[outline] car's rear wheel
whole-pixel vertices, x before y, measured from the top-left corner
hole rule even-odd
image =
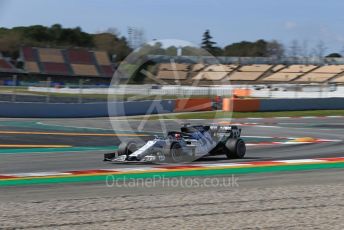
[[[246,145],[243,139],[239,138],[240,139],[233,139],[231,138],[230,140],[229,138],[225,144],[225,153],[227,157],[231,159],[236,158],[242,158],[245,156],[246,152]]]

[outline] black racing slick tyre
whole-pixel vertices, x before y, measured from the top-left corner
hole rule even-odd
[[[108,153],[104,154],[104,161],[111,161],[117,157],[117,156],[124,155],[128,156],[135,151],[140,147],[135,141],[131,140],[131,141],[122,142],[119,146],[116,152]]]
[[[170,150],[171,158],[173,162],[177,163],[182,161],[183,159],[183,155],[181,147],[179,143],[175,142],[176,143],[172,143]]]
[[[231,159],[239,159],[244,157],[246,153],[246,145],[243,139],[239,138],[240,139],[228,139],[226,143],[225,144],[225,148],[226,156]]]
[[[118,155],[126,155],[128,156],[139,148],[137,142],[133,141],[125,141],[127,142],[123,142],[119,145],[118,150]]]
[[[182,162],[183,160],[183,154],[181,145],[177,142],[173,142],[169,144],[165,147],[164,153],[166,157],[167,155],[167,161],[171,163],[175,163]]]

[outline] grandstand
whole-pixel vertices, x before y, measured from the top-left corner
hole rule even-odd
[[[339,76],[338,78],[334,79],[331,81],[329,82],[334,83],[339,83],[344,84],[344,76]]]
[[[157,78],[161,80],[167,80],[171,81],[178,80],[186,80],[188,76],[189,66],[188,64],[184,64],[168,63],[162,63],[164,64],[160,64],[158,70],[157,74]]]
[[[0,56],[0,72],[10,73],[17,72],[17,70],[9,61],[4,58]]]
[[[218,64],[214,64],[205,67],[199,71],[193,71],[195,72],[191,75],[195,75],[196,76],[192,77],[192,80],[203,81],[201,80],[208,81],[219,81],[223,79],[234,70],[239,66],[235,65],[228,65]]]
[[[255,81],[265,72],[245,72],[237,71],[233,73],[232,73],[229,78],[228,80],[235,81]]]
[[[204,57],[191,62],[189,58],[174,58],[175,62],[171,63],[167,61],[166,56],[164,61],[152,61],[148,68],[153,71],[151,76],[156,76],[157,80],[156,82],[150,78],[142,82],[151,83],[193,85],[235,84],[268,84],[281,83],[300,84],[317,83],[321,84],[332,83],[344,84],[344,59],[323,59],[315,61],[305,58],[299,60],[289,59],[279,61],[259,58],[243,58],[227,57],[219,58],[222,64],[215,64]],[[100,81],[108,85],[114,72],[113,66],[107,53],[102,51],[94,51],[78,48],[62,49],[52,48],[22,47],[20,54],[19,63],[22,62],[22,68],[17,68],[11,63],[16,63],[16,59],[11,61],[7,58],[0,57],[0,76],[10,79],[14,74],[18,75],[19,80],[27,79],[32,82],[46,81],[47,77],[51,78],[54,82],[58,82],[62,84],[70,82],[77,83],[79,80],[84,78],[96,84]]]
[[[304,75],[296,80],[298,82],[316,82],[320,83],[329,81],[342,73],[344,73],[344,65],[327,65],[329,66],[324,66],[320,67],[309,73]]]
[[[302,73],[290,73],[278,72],[270,75],[263,79],[263,81],[268,82],[290,82],[302,75]]]
[[[24,63],[24,71],[30,74],[52,75],[86,77],[112,77],[114,71],[108,55],[104,52],[100,51],[91,51],[84,49],[61,49],[45,48],[23,47],[21,51],[21,59]]]
[[[169,83],[169,81],[177,80],[186,85],[195,83],[205,85],[216,82],[219,84],[228,84],[232,82],[239,84],[243,83],[248,84],[287,83],[344,83],[344,65],[340,64],[317,65],[315,64],[242,64],[211,64],[199,63],[193,64],[173,63],[158,63],[158,66],[156,75],[158,79],[162,79]]]
[[[241,66],[238,70],[234,72],[230,75],[228,80],[235,81],[255,81],[259,78],[267,71],[273,66],[271,65],[263,64],[261,65],[245,65]]]
[[[261,81],[282,82],[290,82],[295,80],[306,73],[307,73],[318,67],[319,66],[311,65],[291,65],[287,66],[283,65],[277,65],[272,70],[271,74],[270,74],[266,77],[260,80],[263,80]]]

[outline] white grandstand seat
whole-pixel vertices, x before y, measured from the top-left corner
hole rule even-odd
[[[224,79],[224,78],[236,68],[239,66],[235,65],[231,65],[217,64],[212,64],[214,65],[210,65],[204,68],[203,71],[197,72],[199,73],[195,72],[193,73],[197,73],[193,78],[192,76],[192,80],[203,80],[216,81]],[[195,74],[190,74],[193,75]]]
[[[261,80],[264,81],[273,81],[284,82],[288,82],[293,80],[298,77],[302,75],[304,73],[285,73],[279,72],[277,73],[271,74],[271,75]]]
[[[191,70],[193,72],[197,72],[205,68],[207,66],[204,64],[199,63],[192,65]]]
[[[297,82],[323,82],[327,81],[336,75],[337,74],[325,73],[309,73],[295,80]]]
[[[163,63],[159,65],[159,70],[164,71],[171,71],[175,70],[180,71],[188,71],[189,66],[188,64],[172,63]]]
[[[279,64],[277,65],[274,66],[274,68],[273,66],[271,70],[274,72],[277,72],[286,67],[285,65]]]
[[[344,65],[325,65],[327,66],[322,66],[318,68],[311,72],[314,73],[333,73],[337,74],[343,72],[344,72]]]
[[[226,77],[226,75],[229,73],[225,72],[202,72],[198,74],[193,78],[191,79],[196,80],[203,80],[216,81],[221,80]]]
[[[271,68],[272,66],[273,65],[262,64],[258,65],[260,64],[256,64],[252,65],[245,65],[240,68],[240,71],[247,72],[264,72]]]
[[[216,72],[230,72],[234,70],[236,67],[237,69],[237,65],[228,65],[218,64],[214,64],[216,65],[211,65],[207,67],[202,71],[207,72],[211,72],[209,71]]]
[[[313,65],[291,65],[287,67],[279,71],[279,72],[284,73],[305,73],[310,71],[318,67],[319,66]]]
[[[229,77],[229,80],[234,81],[254,81],[258,79],[264,72],[243,72],[235,71],[237,72],[233,72]]]
[[[193,77],[192,76],[192,80],[203,80],[203,79],[205,72],[202,72],[198,73]]]
[[[344,83],[344,76],[340,76],[340,77],[334,79],[329,82],[338,83]]]
[[[157,75],[158,80],[159,79],[172,80],[186,80],[187,78],[187,72],[185,71],[170,71],[160,70]]]
[[[336,75],[336,73],[319,73],[311,72],[295,80],[295,82],[323,82],[327,81]]]

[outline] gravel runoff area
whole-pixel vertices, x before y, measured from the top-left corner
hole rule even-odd
[[[105,188],[104,184],[95,186],[86,184],[72,187],[54,187],[46,188],[47,192],[43,193],[42,189],[19,187],[22,191],[14,194],[8,189],[2,196],[3,188],[0,192],[0,229],[7,229],[121,229],[344,229],[343,215],[344,211],[344,188],[343,173],[339,171],[307,172],[300,172],[295,174],[273,175],[239,176],[238,185],[233,182],[230,187],[226,181],[221,179],[231,177],[217,177],[225,186],[206,188],[165,188],[160,185],[153,188],[139,188],[131,189],[120,187]],[[206,178],[196,178],[202,184]],[[32,198],[34,193],[38,193],[33,200]],[[31,196],[30,200],[24,199]],[[13,197],[9,198],[11,192]]]

